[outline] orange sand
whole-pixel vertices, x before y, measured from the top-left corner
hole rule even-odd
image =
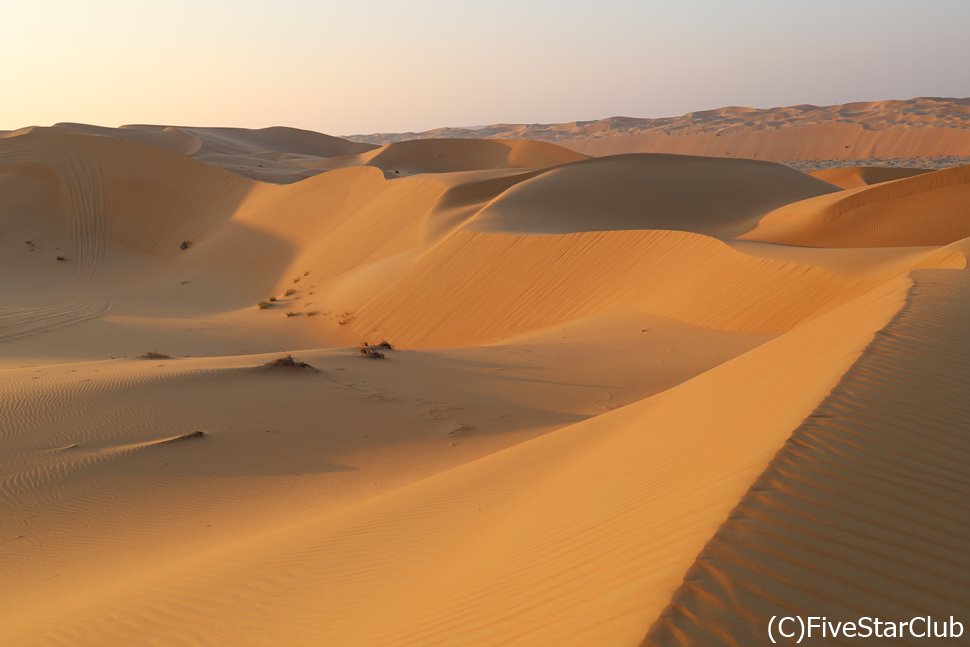
[[[769,162],[646,154],[590,159],[552,143],[431,139],[376,147],[291,129],[103,128],[67,124],[0,135],[0,645],[758,645],[770,614],[796,610],[822,615],[948,613],[968,597],[965,432],[970,426],[966,364],[969,167],[919,174],[852,169],[809,175]],[[397,346],[380,361],[357,356],[356,344],[385,339]],[[289,353],[319,370],[258,366]]]

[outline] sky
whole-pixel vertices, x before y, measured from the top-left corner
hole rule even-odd
[[[417,131],[446,126],[573,121],[613,116],[660,117],[731,105],[762,107],[932,96],[970,96],[970,0],[612,0],[493,0],[487,3],[434,0],[263,0],[123,0],[0,0],[0,130],[70,121],[112,126],[130,123],[255,127],[285,125],[335,134]]]

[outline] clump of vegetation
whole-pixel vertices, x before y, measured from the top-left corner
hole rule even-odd
[[[359,347],[358,352],[359,356],[372,359],[384,359],[385,355],[375,346],[370,346],[366,341]]]
[[[305,316],[312,317],[316,316],[320,314],[318,310],[314,310],[312,311],[308,311]]]
[[[180,245],[180,250],[184,251],[188,249],[192,246],[192,242],[188,240],[183,240]]]
[[[303,276],[308,276],[310,273],[309,269],[308,271],[307,269],[305,272],[304,270]]]
[[[396,350],[391,344],[391,343],[386,340],[381,340],[383,341],[373,347],[375,347],[384,350],[392,351]]]
[[[262,365],[258,368],[265,369],[305,370],[317,371],[317,369],[309,364],[299,360],[288,354],[287,356],[277,359]]]
[[[67,259],[65,257],[61,256],[57,256],[56,259],[58,261],[66,261]]]
[[[285,313],[287,317],[301,316],[303,313],[293,311],[289,311]]]
[[[157,360],[172,359],[171,356],[155,351],[149,351],[139,356],[140,359],[153,360]]]
[[[287,297],[291,296],[296,293],[296,289],[287,289],[284,293],[283,297]]]
[[[263,310],[272,307],[272,301],[276,300],[275,299],[271,299],[269,300],[265,300],[261,301],[257,304],[259,309]]]

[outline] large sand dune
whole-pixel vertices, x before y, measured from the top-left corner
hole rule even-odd
[[[964,166],[830,194],[783,206],[763,218],[752,231],[745,233],[742,238],[767,242],[826,247],[847,247],[944,245],[970,236],[970,166]]]
[[[970,167],[923,173],[857,170],[809,175],[770,162],[671,155],[628,155],[593,159],[553,144],[523,141],[427,140],[374,147],[298,130],[137,127],[117,129],[66,124],[0,134],[0,582],[0,645],[761,645],[769,616],[791,610],[835,617],[958,613],[970,585],[964,555],[966,406],[967,190]],[[386,339],[396,346],[382,360],[359,354],[356,345]],[[739,110],[697,116],[714,124],[749,114]],[[289,353],[311,367],[272,364]]]

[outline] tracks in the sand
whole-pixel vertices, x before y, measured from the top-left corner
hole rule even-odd
[[[70,260],[74,269],[72,278],[58,289],[36,297],[0,300],[0,341],[20,338],[102,316],[110,307],[110,303],[100,294],[100,281],[105,261],[107,245],[107,219],[105,211],[104,182],[100,166],[96,161],[64,152],[42,142],[23,144],[13,141],[0,144],[0,172],[7,166],[33,165],[50,167],[59,180],[64,193],[73,251]]]

